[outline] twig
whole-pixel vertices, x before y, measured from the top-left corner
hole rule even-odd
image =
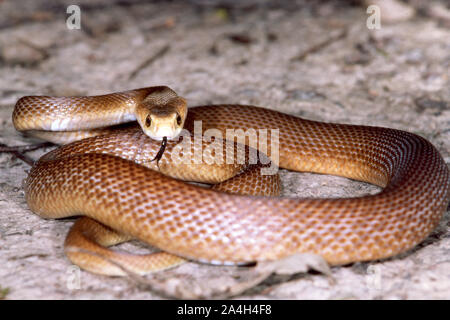
[[[31,166],[35,165],[34,164],[34,160],[18,151],[4,151],[12,154],[17,158],[21,160]],[[0,143],[0,148],[11,148],[4,144],[3,144]],[[0,149],[0,153],[2,150],[3,149]]]
[[[22,153],[35,150],[42,148],[48,147],[53,145],[53,144],[49,142],[45,142],[37,144],[33,145],[19,146],[13,146],[11,147],[4,144],[0,143],[0,153],[11,153],[12,155],[28,164],[28,165],[33,166],[35,161],[30,157],[29,157]]]
[[[28,47],[37,51],[41,53],[43,57],[43,59],[47,59],[50,55],[49,51],[47,49],[33,43],[25,39],[21,38],[19,38],[18,41]]]
[[[346,28],[342,30],[341,29],[339,33],[332,35],[323,41],[316,44],[308,48],[295,57],[291,58],[291,61],[301,61],[305,59],[308,55],[315,53],[325,48],[335,42],[341,39],[345,38],[348,32],[347,28]]]
[[[52,146],[53,144],[49,142],[44,142],[39,144],[20,146],[11,146],[11,147],[6,145],[0,144],[0,152],[9,152],[9,153],[17,151],[18,152],[26,152],[33,151],[38,149]]]
[[[170,49],[170,45],[167,44],[154,54],[142,62],[136,69],[132,71],[128,77],[128,80],[135,78],[140,71],[148,67],[149,66],[158,59],[165,55]]]

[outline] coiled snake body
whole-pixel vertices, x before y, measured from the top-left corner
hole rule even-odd
[[[158,115],[177,124],[192,131],[195,120],[202,120],[203,131],[214,127],[224,133],[226,129],[279,129],[279,166],[286,169],[338,175],[375,184],[384,188],[379,194],[347,199],[302,199],[256,196],[248,194],[274,195],[278,192],[277,177],[260,177],[250,165],[224,165],[184,164],[174,168],[171,158],[177,141],[169,141],[158,168],[165,174],[183,180],[198,180],[209,183],[225,182],[209,189],[184,183],[147,168],[158,170],[156,163],[151,161],[160,144],[147,137],[139,127],[121,129],[116,132],[84,131],[82,136],[96,136],[66,145],[43,156],[33,167],[25,183],[26,200],[32,211],[46,218],[56,218],[82,214],[93,219],[83,218],[76,223],[66,242],[66,252],[71,260],[89,270],[100,273],[119,274],[117,268],[100,257],[117,257],[108,250],[98,246],[97,242],[105,246],[135,237],[166,252],[147,260],[129,263],[134,271],[155,270],[179,263],[186,259],[212,263],[233,264],[278,259],[295,253],[308,252],[321,255],[331,264],[336,265],[388,257],[410,249],[424,239],[436,226],[446,209],[449,201],[449,171],[438,151],[425,139],[412,133],[385,128],[316,122],[253,106],[226,105],[191,107],[187,115],[182,112],[183,99],[158,86],[158,90],[147,88],[102,96],[70,98],[24,97],[17,102],[13,117],[16,128],[49,138],[44,130],[87,130],[137,118],[142,127],[159,121]],[[175,111],[171,113],[158,112],[149,122],[150,113],[134,116],[127,111],[148,100],[153,106],[170,105]],[[60,136],[72,139],[79,132],[60,132]],[[226,192],[254,188],[259,191],[247,190],[245,196]],[[117,261],[126,265],[131,257],[121,254]],[[204,140],[200,146],[192,146],[192,153],[197,148],[204,149],[210,142]],[[224,140],[224,148],[236,148],[236,144]],[[95,123],[100,118],[109,118],[106,123]],[[265,183],[262,187],[255,184],[258,179]]]

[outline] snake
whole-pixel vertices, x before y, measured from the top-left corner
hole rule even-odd
[[[28,96],[18,99],[13,112],[13,123],[16,130],[64,145],[42,156],[33,166],[24,182],[25,199],[31,211],[44,218],[60,218],[81,215],[70,231],[65,243],[65,253],[72,262],[91,272],[112,275],[124,274],[124,269],[139,273],[161,270],[189,261],[225,265],[239,265],[280,259],[299,253],[312,253],[320,256],[331,265],[343,265],[355,262],[384,259],[405,252],[423,241],[438,224],[450,200],[449,170],[438,150],[426,139],[416,134],[391,128],[314,121],[256,106],[229,104],[187,107],[187,101],[165,85],[94,96],[70,97]],[[261,169],[274,164],[278,167],[294,171],[336,175],[377,185],[382,190],[375,194],[346,198],[296,198],[279,196],[280,184],[278,175],[263,175]],[[247,138],[239,143],[225,136],[230,129],[246,133],[252,131],[260,139],[266,138],[261,130],[276,130],[277,144],[264,149],[251,144]],[[157,248],[159,252],[137,256],[112,250],[108,247],[132,239],[137,239]],[[193,138],[197,122],[201,120],[200,143],[187,144],[183,156],[204,152],[202,161],[174,161],[174,155],[179,154],[180,136],[185,132],[181,140],[187,142]],[[208,160],[222,151],[233,153],[231,163],[216,163]],[[260,156],[253,164],[248,160],[253,150],[259,151],[273,162],[264,162]],[[159,162],[152,161],[165,137],[168,144]],[[238,162],[238,150],[244,150],[245,161]],[[214,185],[209,188],[191,181]],[[217,139],[206,133],[216,131]]]

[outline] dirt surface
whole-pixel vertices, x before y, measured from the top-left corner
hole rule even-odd
[[[369,30],[366,26],[367,15],[363,6],[341,1],[286,1],[275,5],[265,1],[221,2],[220,6],[214,1],[144,3],[140,1],[77,1],[81,8],[81,29],[68,30],[66,8],[74,1],[26,1],[0,1],[0,142],[9,145],[26,145],[36,141],[16,133],[11,122],[11,113],[18,98],[25,95],[92,95],[154,85],[168,85],[189,100],[189,106],[214,103],[238,103],[259,105],[315,120],[391,127],[410,131],[426,137],[437,147],[448,164],[450,159],[450,32],[443,1],[432,1],[417,9],[417,15],[406,21],[382,25],[380,30]],[[29,167],[9,154],[0,154],[0,298],[13,299],[157,299],[165,297],[226,297],[276,299],[450,299],[450,217],[448,211],[437,229],[421,244],[409,252],[387,260],[332,268],[332,278],[316,273],[270,277],[258,285],[252,269],[215,267],[190,263],[143,279],[103,277],[77,270],[63,254],[64,238],[74,219],[43,220],[27,209],[21,184]],[[283,195],[303,197],[350,197],[378,192],[378,187],[337,177],[282,171]],[[121,247],[138,252],[147,252],[143,244],[133,243]],[[51,148],[29,153],[35,159]]]

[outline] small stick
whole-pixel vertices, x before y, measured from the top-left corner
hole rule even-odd
[[[35,161],[30,157],[29,157],[22,153],[35,150],[42,148],[48,147],[53,145],[52,143],[48,142],[44,142],[37,144],[33,145],[19,146],[13,146],[11,147],[4,144],[0,143],[0,153],[10,153],[17,158],[23,161],[28,164],[28,165],[33,166]]]
[[[149,58],[145,60],[133,71],[132,71],[128,77],[128,81],[136,77],[139,72],[144,69],[150,65],[155,61],[166,54],[169,50],[170,49],[170,45],[166,45],[163,47],[153,55],[149,57]]]
[[[12,147],[2,144],[1,144],[0,148],[0,152],[7,152],[11,153],[16,151],[19,152],[26,152],[33,151],[38,149],[52,146],[53,144],[49,142],[43,142],[38,144],[21,146],[10,146]]]
[[[308,55],[315,53],[330,45],[336,41],[341,39],[345,37],[347,35],[348,31],[347,29],[343,29],[345,30],[341,30],[338,34],[332,35],[321,42],[318,43],[310,47],[291,59],[291,61],[301,61],[305,59]]]
[[[34,164],[34,160],[18,151],[3,151],[5,152],[13,154],[13,156],[14,156],[19,159],[31,166],[35,165]],[[0,148],[11,148],[6,145],[1,143],[0,143]],[[0,153],[2,150],[3,149],[0,149]]]

